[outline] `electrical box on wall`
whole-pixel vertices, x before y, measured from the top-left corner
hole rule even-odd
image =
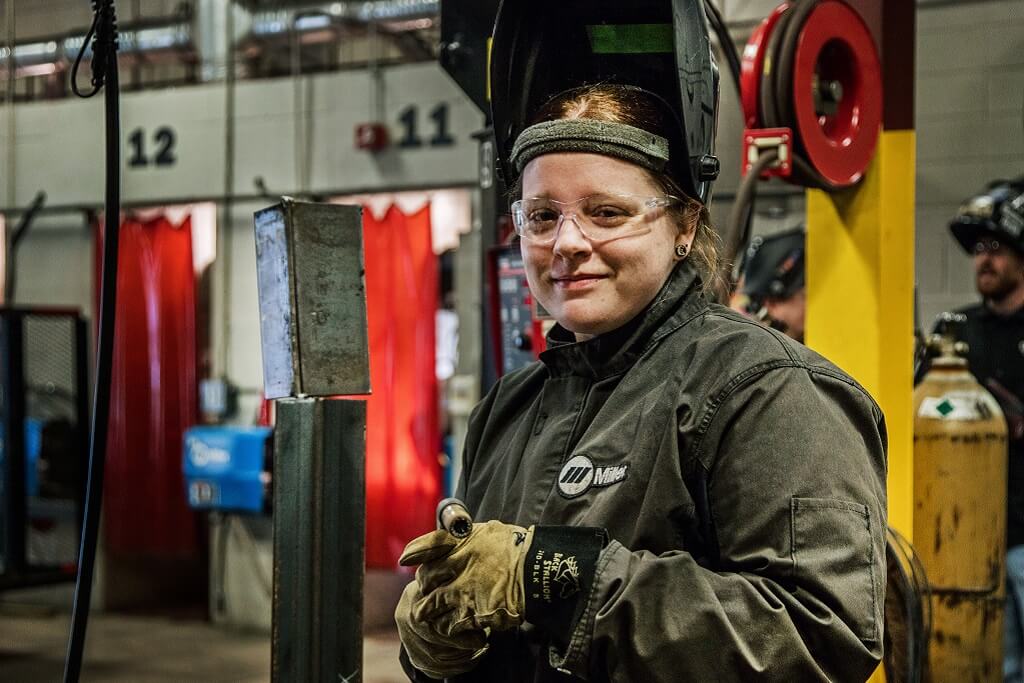
[[[385,124],[378,122],[372,122],[368,123],[361,123],[356,126],[355,133],[355,145],[357,149],[369,151],[378,151],[386,148],[389,144],[389,137],[387,128]]]

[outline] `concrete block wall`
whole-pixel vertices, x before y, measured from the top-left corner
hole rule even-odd
[[[916,264],[920,318],[925,327],[940,312],[976,301],[971,260],[949,235],[948,223],[962,201],[993,179],[1024,175],[1024,5],[1018,0],[992,0],[988,2],[963,2],[921,7],[918,14],[916,84],[917,180]]]
[[[916,271],[921,321],[926,325],[940,311],[972,302],[975,297],[970,262],[948,235],[947,223],[961,201],[993,178],[1024,174],[1024,4],[1019,0],[980,0],[958,2],[923,0],[918,8],[916,101],[917,159]],[[43,215],[22,246],[19,267],[19,302],[78,306],[91,311],[92,242],[79,214]],[[250,211],[257,206],[236,204],[233,232],[238,235],[231,248],[237,259],[231,274],[230,290],[236,302],[231,308],[233,345],[258,340],[258,319],[254,300],[248,305],[254,285]],[[727,219],[731,193],[739,182],[739,141],[742,125],[731,77],[723,71],[718,150],[723,162],[723,175],[717,186],[713,216],[720,225]],[[766,234],[791,225],[802,218],[803,202],[799,191],[790,196],[760,200],[755,232]],[[771,12],[776,0],[718,0],[737,40],[744,40],[758,20]],[[66,4],[61,0],[18,1],[18,35],[42,35],[46,27],[45,16]],[[251,361],[244,352],[233,358],[228,373],[247,389],[259,386],[258,375],[251,372]],[[171,4],[147,0],[141,4],[143,15],[172,10]],[[292,186],[273,175],[267,183]],[[251,193],[249,173],[240,189]],[[291,153],[284,155],[282,167],[290,165]],[[219,174],[209,184],[219,187]],[[773,189],[786,192],[785,185]]]
[[[93,306],[93,290],[91,284],[95,268],[95,255],[92,230],[87,224],[83,213],[69,213],[60,215],[44,214],[39,216],[19,247],[16,266],[17,276],[16,303],[20,306],[64,306],[78,309],[91,318]],[[13,229],[16,219],[8,219],[8,229]]]

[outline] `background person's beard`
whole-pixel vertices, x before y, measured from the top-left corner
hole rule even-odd
[[[1017,280],[1006,273],[1002,273],[987,265],[979,268],[976,272],[976,287],[979,293],[986,299],[998,303],[1004,300],[1018,285]]]

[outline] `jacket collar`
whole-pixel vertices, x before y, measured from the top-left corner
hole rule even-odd
[[[576,342],[574,335],[559,324],[554,325],[547,335],[547,349],[539,355],[552,376],[578,375],[597,380],[625,372],[649,348],[653,346],[663,337],[706,308],[707,304],[700,287],[701,281],[695,269],[687,260],[682,260],[674,269],[659,292],[643,311],[619,328],[582,342]]]
[[[1000,321],[1013,322],[1024,322],[1024,306],[1008,314],[1001,314],[994,311],[988,306],[987,301],[983,300],[979,307],[979,315],[985,318],[989,318]]]

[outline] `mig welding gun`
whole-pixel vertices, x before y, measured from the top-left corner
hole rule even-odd
[[[444,529],[453,536],[460,539],[468,537],[473,529],[473,520],[463,502],[456,498],[451,497],[443,500],[438,504],[436,511],[437,524],[439,529]]]

